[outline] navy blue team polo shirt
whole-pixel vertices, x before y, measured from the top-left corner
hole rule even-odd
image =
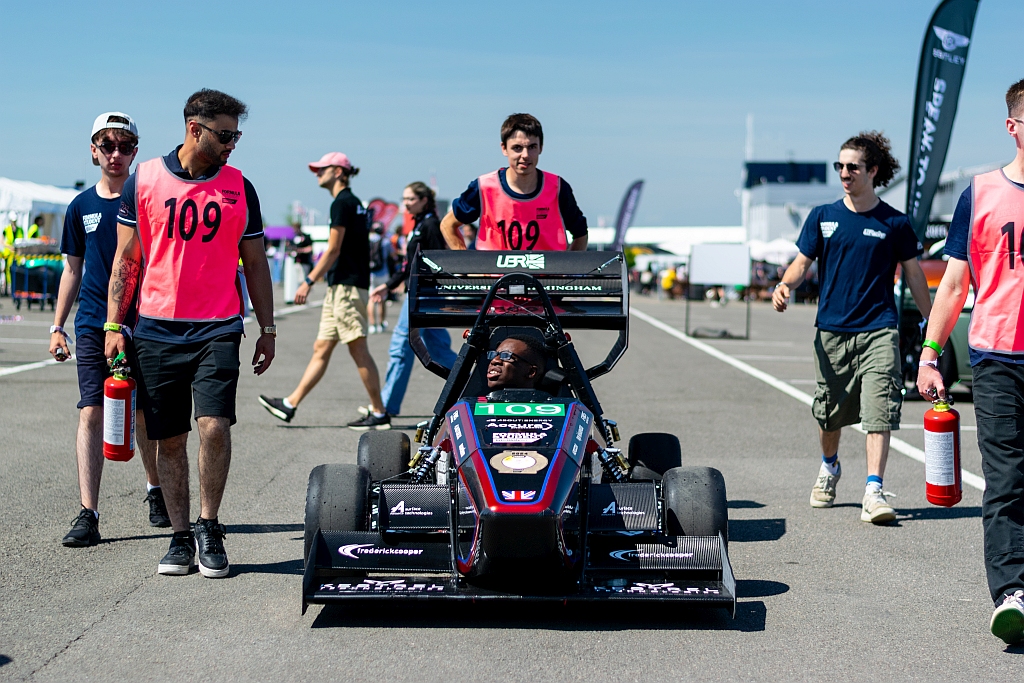
[[[575,199],[572,189],[564,178],[560,178],[559,195],[558,199],[560,212],[565,227],[575,239],[588,235],[587,222]],[[461,224],[471,224],[478,220],[481,214],[481,199],[478,179],[474,179],[460,197],[452,201],[451,208],[454,216]],[[528,194],[517,193],[511,190],[505,177],[506,168],[502,166],[497,173],[502,188],[511,198],[522,201],[532,199],[540,193],[543,187],[544,174],[539,174],[539,181],[535,190]]]
[[[108,286],[117,245],[117,217],[122,198],[105,199],[100,197],[94,185],[76,196],[67,208],[63,228],[61,252],[69,256],[84,258],[84,271],[81,282],[79,306],[74,319],[76,336],[89,332],[102,332],[102,328],[107,319]],[[134,328],[135,320],[134,305],[124,323]]]
[[[897,263],[919,256],[923,251],[907,217],[883,201],[870,211],[860,214],[847,208],[842,199],[834,203],[817,207],[808,216],[797,242],[799,251],[810,259],[817,259],[820,290],[816,324],[819,329],[834,332],[863,332],[898,326],[898,318],[894,293],[894,276]]]
[[[969,262],[969,245],[968,241],[972,215],[972,186],[969,185],[960,196],[948,231],[943,253],[951,258]],[[984,360],[992,360],[1005,363],[1016,364],[1024,364],[1024,357],[986,351],[979,351],[969,347],[969,362],[972,367]],[[1024,185],[1010,180],[1023,190]]]

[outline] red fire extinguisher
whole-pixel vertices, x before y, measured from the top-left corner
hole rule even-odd
[[[126,364],[124,354],[120,352],[111,365],[112,376],[106,379],[104,386],[103,425],[103,453],[106,459],[117,461],[129,461],[134,455],[136,403],[136,382],[128,376],[130,369]]]
[[[961,466],[960,461],[960,414],[950,406],[952,401],[939,399],[924,415],[924,431],[926,482],[926,498],[930,503],[945,507],[951,507],[960,501],[962,497]]]

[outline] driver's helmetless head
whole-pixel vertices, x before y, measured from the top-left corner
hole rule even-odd
[[[534,388],[543,373],[545,358],[540,343],[532,338],[511,336],[500,343],[496,350],[488,353],[489,361],[486,375],[488,388],[492,390],[520,388]]]

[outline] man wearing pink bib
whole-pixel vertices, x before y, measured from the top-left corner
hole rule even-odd
[[[513,114],[506,119],[501,128],[501,150],[510,165],[482,176],[472,182],[464,193],[453,201],[451,208],[441,223],[441,231],[450,249],[463,250],[467,248],[459,227],[479,221],[479,229],[476,239],[476,250],[534,250],[539,251],[586,250],[588,242],[587,221],[578,206],[568,183],[557,175],[539,170],[536,165],[543,146],[543,132],[540,122],[530,114]],[[567,230],[572,236],[571,244],[566,235]]]
[[[1009,645],[1024,641],[1024,319],[1024,262],[1020,256],[1024,240],[1024,79],[1012,85],[1005,96],[1008,113],[1005,125],[1016,146],[1016,157],[1008,166],[975,177],[958,201],[943,249],[949,263],[937,291],[920,360],[918,387],[921,395],[933,399],[946,394],[937,360],[966,302],[971,285],[975,295],[968,338],[978,439],[985,482],[982,506],[986,574],[995,609],[990,622],[990,631]]]
[[[159,563],[158,574],[188,575],[198,555],[199,571],[208,578],[227,577],[229,566],[223,542],[225,527],[217,521],[231,457],[230,425],[234,424],[240,341],[243,334],[242,293],[236,265],[241,258],[252,304],[260,329],[252,364],[259,376],[273,361],[275,346],[271,276],[263,245],[263,229],[258,197],[250,182],[226,162],[241,135],[237,123],[248,113],[244,103],[223,93],[204,89],[193,94],[185,105],[186,142],[164,157],[143,162],[125,184],[118,219],[118,244],[111,275],[106,325],[106,356],[112,359],[124,346],[124,313],[139,287],[139,319],[134,334],[138,368],[131,369],[140,393],[149,438],[158,442],[157,463],[167,509],[174,532],[168,552]],[[200,434],[199,463],[200,515],[191,531],[187,447],[193,407]]]

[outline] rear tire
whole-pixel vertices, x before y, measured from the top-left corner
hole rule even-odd
[[[370,477],[366,469],[354,464],[326,464],[315,467],[310,473],[307,490],[304,526],[304,564],[307,560],[318,530],[331,531],[365,531],[367,526],[367,501]]]
[[[679,440],[675,435],[667,433],[640,433],[631,437],[628,447],[628,460],[631,466],[641,466],[663,476],[669,469],[681,467],[681,448]]]
[[[410,441],[407,435],[401,431],[370,431],[363,434],[359,439],[357,461],[358,465],[366,469],[374,482],[394,477],[407,471],[410,458]]]
[[[662,490],[664,502],[664,527],[666,535],[683,536],[716,536],[721,534],[727,545],[728,541],[728,518],[726,488],[723,476],[719,470],[707,467],[676,467],[665,473],[662,482]]]

